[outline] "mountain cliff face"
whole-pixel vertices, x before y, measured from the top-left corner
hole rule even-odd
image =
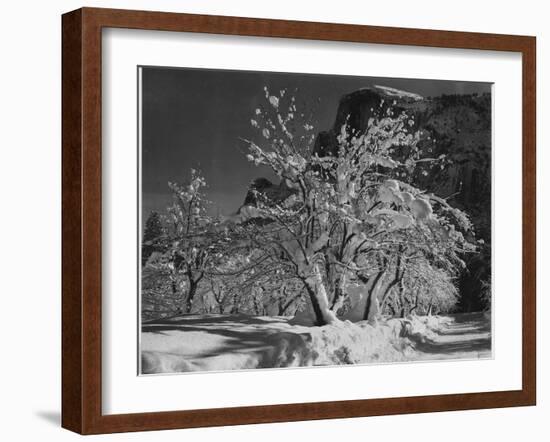
[[[281,202],[288,198],[291,194],[293,192],[282,182],[278,185],[265,178],[256,178],[251,183],[247,192],[243,205],[246,206],[255,206],[258,198],[257,193],[261,194],[266,197],[267,200],[277,202]]]
[[[436,158],[444,154],[449,161],[447,167],[434,169],[426,176],[420,175],[415,178],[416,183],[421,187],[433,192],[442,197],[449,198],[451,202],[471,214],[478,236],[486,240],[490,238],[491,164],[491,94],[475,95],[447,95],[431,98],[424,98],[418,95],[380,86],[358,90],[346,95],[341,98],[334,125],[330,130],[319,133],[316,140],[314,150],[320,156],[337,153],[337,136],[340,132],[340,128],[347,122],[350,128],[359,132],[366,130],[369,119],[377,114],[384,115],[390,107],[395,113],[405,112],[414,119],[414,129],[423,131],[425,135],[422,148],[430,152],[430,156]]]

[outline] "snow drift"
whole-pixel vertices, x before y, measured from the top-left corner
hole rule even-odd
[[[453,319],[446,317],[410,317],[406,319],[396,319],[382,320],[376,323],[342,321],[321,327],[311,327],[292,324],[289,317],[262,317],[215,315],[187,315],[144,323],[141,339],[141,374],[205,371],[218,371],[247,369],[394,362],[417,359],[415,346],[434,339],[434,335]]]

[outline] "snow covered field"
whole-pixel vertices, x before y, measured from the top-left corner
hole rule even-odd
[[[471,359],[491,357],[491,330],[490,315],[479,313],[443,316],[412,316],[406,319],[391,319],[379,321],[373,325],[365,321],[356,323],[345,321],[321,327],[310,327],[294,324],[291,317],[260,317],[240,315],[184,315],[147,322],[142,325],[141,344],[142,374],[209,371],[326,365],[380,363],[446,359]]]

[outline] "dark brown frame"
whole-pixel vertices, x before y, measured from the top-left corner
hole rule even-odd
[[[534,405],[536,401],[536,226],[536,178],[535,174],[536,94],[536,41],[533,37],[396,28],[154,12],[83,8],[63,15],[62,20],[62,226],[62,321],[62,426],[78,433],[87,434],[307,420]],[[324,40],[520,52],[522,56],[523,80],[523,320],[522,390],[396,398],[326,402],[113,415],[102,415],[101,407],[101,32],[103,27]]]

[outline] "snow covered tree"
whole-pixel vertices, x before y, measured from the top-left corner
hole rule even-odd
[[[191,168],[191,175],[189,180],[186,184],[168,183],[173,193],[173,203],[168,212],[169,224],[169,238],[171,245],[169,252],[172,258],[171,263],[175,272],[185,275],[186,281],[186,291],[185,302],[181,309],[184,313],[191,313],[194,299],[200,282],[203,278],[206,267],[209,262],[210,252],[205,243],[205,238],[210,220],[206,213],[206,207],[207,201],[203,189],[206,185],[204,178],[197,170]]]
[[[200,282],[204,279],[206,271],[215,260],[217,247],[221,246],[217,241],[218,236],[215,221],[207,212],[207,201],[204,191],[206,181],[199,171],[191,168],[189,180],[185,184],[169,183],[173,198],[173,203],[168,209],[166,224],[166,236],[164,244],[164,252],[158,268],[168,271],[173,295],[177,296],[179,292],[184,291],[180,310],[185,313],[191,313]]]
[[[437,267],[428,261],[425,257],[421,256],[408,261],[402,259],[391,285],[382,299],[380,308],[382,312],[388,310],[392,316],[403,317],[413,313],[423,315],[434,313],[447,313],[453,310],[458,300],[458,293],[454,281],[454,274],[446,270]]]
[[[234,231],[223,233],[232,239],[217,255],[216,265],[211,267],[206,273],[205,277],[211,285],[211,293],[207,294],[207,300],[206,311],[216,310],[215,305],[221,313],[223,303],[223,311],[234,314],[241,313],[259,315],[288,315],[298,307],[302,300],[301,286],[285,269],[285,265],[272,259],[249,241],[239,241],[246,238]]]
[[[341,127],[337,154],[320,157],[312,151],[312,126],[299,119],[305,115],[297,110],[294,99],[283,90],[274,96],[265,88],[266,106],[257,109],[251,124],[259,130],[260,141],[246,140],[249,151],[247,158],[257,166],[267,166],[280,178],[283,197],[277,199],[256,191],[255,204],[240,209],[241,235],[247,235],[252,244],[264,254],[265,259],[282,266],[303,284],[318,325],[338,322],[338,313],[348,301],[347,284],[360,278],[375,295],[370,297],[368,306],[379,305],[380,300],[380,281],[396,270],[401,255],[420,253],[435,260],[446,255],[448,264],[458,260],[457,251],[472,249],[460,231],[469,229],[469,221],[465,214],[449,206],[447,202],[403,180],[419,162],[417,145],[423,134],[408,129],[415,123],[404,113],[395,116],[389,109],[387,114],[370,118],[366,132],[360,133],[351,132],[346,124]],[[379,309],[368,308],[365,319],[377,314]]]

